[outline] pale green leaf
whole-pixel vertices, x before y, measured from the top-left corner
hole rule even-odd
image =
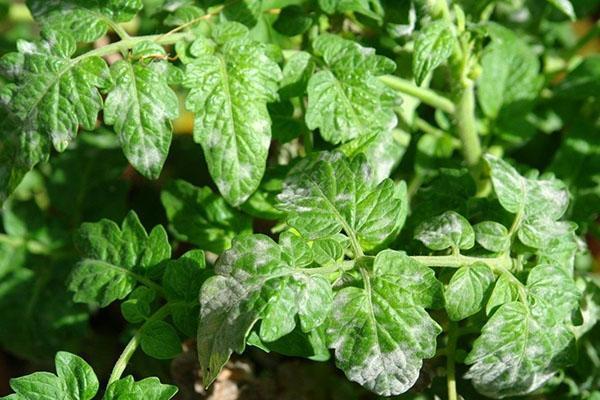
[[[427,25],[419,31],[415,40],[412,66],[414,79],[417,85],[421,85],[429,73],[447,60],[451,55],[457,43],[453,34],[452,26],[445,21],[436,21]]]
[[[202,145],[211,175],[224,198],[233,205],[240,205],[256,190],[264,173],[266,160],[271,138],[271,123],[266,104],[277,99],[278,83],[281,79],[281,72],[277,64],[268,57],[262,45],[251,40],[246,35],[238,36],[223,42],[224,38],[228,38],[224,31],[231,27],[240,25],[231,23],[212,35],[218,35],[215,39],[220,45],[217,51],[211,54],[206,54],[187,65],[183,85],[191,90],[186,100],[186,107],[196,114],[194,133],[194,139]]]
[[[155,179],[159,176],[168,153],[171,141],[172,129],[170,121],[179,115],[177,95],[168,86],[166,80],[166,74],[160,74],[156,67],[147,66],[142,63],[132,64],[126,61],[121,60],[112,65],[111,70],[115,85],[109,93],[105,102],[104,116],[106,124],[113,125],[119,136],[124,153],[131,164],[141,173],[150,179]]]
[[[308,84],[308,105],[305,119],[309,129],[318,129],[325,140],[334,144],[347,141],[371,133],[378,133],[391,130],[398,123],[393,108],[397,104],[396,94],[375,77],[392,72],[395,68],[394,62],[384,57],[376,55],[373,49],[363,47],[354,42],[329,34],[322,34],[313,42],[314,54],[323,58],[327,68],[318,72],[311,77]]]
[[[398,395],[408,390],[417,380],[423,359],[433,357],[435,353],[437,335],[441,332],[441,328],[430,318],[421,305],[413,302],[412,289],[424,289],[418,283],[416,287],[411,287],[412,270],[416,268],[425,271],[430,269],[419,264],[411,265],[406,263],[407,257],[401,253],[387,251],[377,256],[374,262],[372,276],[363,288],[347,287],[337,292],[334,301],[333,312],[328,324],[327,332],[329,347],[335,349],[336,363],[346,374],[348,378],[383,396]]]
[[[343,230],[346,235],[356,238],[364,250],[370,250],[382,245],[392,239],[398,232],[404,222],[407,210],[406,187],[403,182],[398,186],[388,179],[377,184],[372,177],[370,169],[363,157],[359,157],[349,160],[336,153],[323,153],[314,158],[301,161],[291,171],[285,183],[283,191],[278,197],[279,203],[278,207],[288,213],[287,222],[307,238],[314,239],[335,235]]]
[[[513,114],[525,113],[529,108],[529,104],[536,98],[542,83],[539,73],[540,63],[532,49],[513,31],[494,23],[488,23],[487,28],[491,38],[491,43],[484,49],[481,61],[482,72],[477,81],[477,89],[478,101],[485,114],[491,118],[497,118],[504,109]]]
[[[475,239],[479,245],[481,245],[484,249],[495,252],[502,252],[509,248],[510,244],[510,239],[508,235],[508,231],[504,225],[493,221],[484,221],[472,226],[475,234]]]
[[[465,377],[472,380],[474,386],[482,394],[496,398],[526,394],[540,387],[560,369],[567,364],[568,358],[567,354],[573,352],[571,345],[574,338],[573,333],[563,324],[548,326],[542,323],[529,312],[526,305],[518,302],[510,302],[501,306],[486,323],[479,338],[475,341],[472,350],[464,362],[472,364]]]
[[[204,377],[204,384],[211,384],[234,351],[240,353],[244,350],[246,339],[255,323],[262,319],[260,330],[260,340],[267,342],[272,342],[293,331],[296,326],[295,316],[298,315],[302,330],[307,332],[323,324],[331,308],[332,296],[330,284],[327,280],[319,276],[311,275],[298,265],[306,264],[304,255],[288,254],[288,240],[293,240],[292,236],[285,236],[281,246],[268,237],[263,235],[246,235],[234,239],[232,248],[221,255],[215,267],[216,276],[207,280],[201,289],[200,300],[201,309],[198,333],[198,352]]]
[[[483,263],[460,267],[453,275],[444,293],[447,313],[451,320],[455,321],[459,321],[475,314],[482,309],[490,293],[495,277],[491,269]]]
[[[475,235],[471,224],[461,215],[453,211],[448,211],[440,215],[424,222],[417,227],[415,231],[414,237],[419,240],[429,248],[433,250],[444,250],[448,248],[465,249],[471,249],[474,245]]]
[[[510,273],[508,272],[500,275],[495,284],[486,306],[486,314],[490,315],[496,308],[506,303],[509,303],[515,301],[519,298],[519,287],[511,277]]]
[[[131,400],[135,399],[154,400],[168,400],[174,397],[178,390],[176,386],[161,384],[158,378],[153,377],[144,379],[136,382],[131,375],[110,384],[102,400]]]

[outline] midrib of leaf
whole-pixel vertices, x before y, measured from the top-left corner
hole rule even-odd
[[[520,182],[519,182],[522,195],[522,200],[520,204],[519,210],[518,210],[512,225],[509,230],[508,235],[513,241],[514,235],[518,229],[522,222],[523,217],[525,212],[525,205],[527,197],[526,179],[520,176]]]
[[[360,127],[364,126],[359,122],[359,117],[350,99],[348,98],[341,81],[340,81],[335,73],[331,69],[327,69],[328,72],[330,72],[334,79],[335,84],[338,89],[341,93],[344,102],[346,107],[350,109],[352,117],[352,121],[355,126]]]
[[[311,184],[318,192],[325,201],[340,223],[342,227],[348,236],[351,242],[355,252],[355,258],[365,256],[355,234],[353,230],[343,217],[339,212],[335,206],[323,192],[316,181],[311,177],[309,175],[308,179]]]
[[[82,261],[91,261],[95,263],[105,267],[108,269],[112,269],[120,272],[130,276],[146,286],[156,291],[160,295],[166,299],[166,294],[161,286],[153,282],[149,279],[143,276],[123,267],[118,266],[103,260],[93,259],[87,258]]]
[[[137,79],[135,75],[134,68],[132,64],[128,62],[127,65],[127,69],[131,84],[133,88],[135,105],[134,109],[135,117],[137,123],[136,125],[141,128],[138,134],[143,138],[144,134],[144,129],[142,125],[141,106],[141,102],[139,97],[139,93],[137,83]],[[144,160],[144,162],[147,166],[147,160]],[[135,130],[138,131],[138,129]]]
[[[372,291],[370,279],[368,272],[365,268],[361,267],[360,269],[360,273],[363,280],[364,285],[364,289],[367,294],[368,312],[369,320],[373,325],[375,338],[380,354],[381,350],[379,344],[379,334],[375,317],[374,310],[372,302]]]
[[[221,54],[216,54],[219,61],[219,70],[221,77],[223,81],[223,87],[225,95],[227,99],[227,113],[229,118],[232,122],[233,132],[233,140],[237,157],[232,161],[236,164],[236,169],[239,169],[238,161],[239,157],[239,151],[237,133],[237,125],[236,120],[234,116],[233,109],[233,102],[231,94],[231,90],[229,82],[229,75],[227,70],[227,66],[226,62],[224,58]]]

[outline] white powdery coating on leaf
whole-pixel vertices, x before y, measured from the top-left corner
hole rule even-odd
[[[24,54],[34,54],[38,53],[38,49],[35,43],[26,41],[22,41],[21,43],[20,41],[19,47],[20,51]]]
[[[347,373],[348,378],[377,393],[383,396],[388,396],[395,395],[406,392],[411,387],[412,387],[418,378],[422,362],[408,350],[399,347],[399,348],[389,353],[382,353],[375,348],[363,364],[352,367]]]

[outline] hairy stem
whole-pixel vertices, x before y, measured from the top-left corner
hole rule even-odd
[[[497,257],[475,257],[456,254],[458,255],[434,256],[411,256],[412,259],[430,267],[441,267],[458,268],[478,263],[483,263],[487,265],[495,271],[508,271],[512,266],[512,261],[508,255],[504,255]]]
[[[124,39],[96,49],[87,52],[73,59],[73,63],[88,57],[96,56],[101,57],[127,50],[144,41],[153,41],[160,45],[171,45],[188,36],[188,33],[178,33],[167,36],[163,35],[151,35],[131,37],[127,39]]]
[[[417,86],[413,83],[407,80],[391,75],[386,75],[378,78],[386,85],[395,90],[416,98],[420,100],[424,103],[448,113],[453,114],[455,111],[454,103],[449,99],[441,95],[430,89]]]
[[[108,382],[107,387],[111,385],[114,382],[118,381],[122,375],[129,361],[136,350],[139,344],[140,338],[140,334],[135,334],[128,343],[115,364],[112,371]]]
[[[472,80],[466,79],[457,91],[456,109],[454,115],[459,136],[462,143],[462,150],[464,159],[467,165],[472,167],[478,164],[482,154],[480,140],[477,131],[475,117],[475,106],[474,85]]]
[[[109,379],[107,386],[108,387],[114,382],[119,380],[125,370],[127,365],[140,343],[141,334],[144,328],[149,322],[163,319],[170,313],[169,304],[167,304],[159,308],[152,316],[151,315],[130,340],[124,349],[114,366]]]

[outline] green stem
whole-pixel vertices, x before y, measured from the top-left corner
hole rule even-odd
[[[114,382],[118,381],[122,375],[128,363],[132,356],[135,352],[139,344],[140,340],[140,335],[136,333],[131,339],[126,346],[114,366],[109,379],[107,386],[108,387]]]
[[[170,312],[168,303],[157,310],[153,315],[148,318],[144,324],[140,327],[136,333],[130,340],[124,349],[114,366],[109,379],[107,386],[108,387],[114,382],[118,381],[121,377],[126,368],[127,365],[140,343],[141,334],[144,328],[149,322],[164,319]]]
[[[475,106],[474,85],[472,79],[466,79],[460,85],[457,95],[456,109],[454,115],[459,136],[462,143],[462,148],[463,154],[466,164],[470,167],[476,166],[479,163],[482,153],[480,141],[477,131],[475,117]]]
[[[426,121],[418,117],[415,117],[414,124],[414,128],[415,128],[431,135],[433,135],[438,138],[442,137],[447,133],[442,130],[430,124]],[[458,147],[461,143],[459,140],[452,136],[451,138],[452,143]]]
[[[495,271],[508,271],[512,266],[512,262],[508,255],[504,255],[497,257],[475,257],[456,254],[458,255],[434,256],[410,256],[414,260],[431,267],[440,267],[459,268],[463,266],[468,266],[477,263],[483,263],[487,265]]]
[[[129,35],[122,26],[112,21],[111,20],[110,25],[114,32],[118,35],[121,40],[127,40],[131,38]]]
[[[446,368],[447,376],[447,384],[448,400],[458,400],[457,390],[456,386],[455,367],[455,356],[456,348],[458,337],[458,332],[456,322],[451,322],[448,329],[447,342],[447,352],[446,356],[447,364]]]
[[[413,83],[407,80],[391,75],[379,76],[381,81],[392,89],[416,98],[429,105],[451,114],[455,112],[455,107],[452,101],[430,89],[417,86]]]
[[[82,59],[94,56],[102,57],[127,50],[144,41],[153,41],[160,45],[168,45],[173,44],[183,39],[188,36],[188,33],[178,33],[167,36],[159,34],[155,35],[151,35],[132,37],[118,41],[96,49],[87,52],[73,59],[73,63],[79,61]]]

